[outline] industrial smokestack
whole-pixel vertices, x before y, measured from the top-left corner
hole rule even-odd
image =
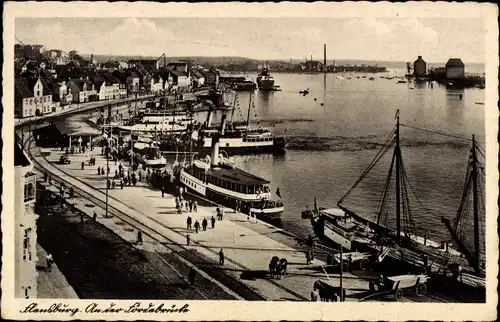
[[[326,61],[326,57],[327,53],[326,44],[324,44],[324,64],[325,68],[327,64]]]

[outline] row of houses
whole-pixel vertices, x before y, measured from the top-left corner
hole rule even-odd
[[[140,93],[158,94],[175,91],[186,92],[192,89],[207,84],[215,87],[218,82],[218,74],[215,70],[190,69],[184,64],[173,65],[156,72],[150,73],[144,68],[137,66],[127,70],[115,70],[111,71],[82,68],[72,63],[65,69],[60,71],[54,75],[51,71],[41,68],[28,67],[15,82],[15,98],[14,105],[15,117],[22,118],[48,114],[63,109],[68,105],[97,101],[111,100],[123,98]]]

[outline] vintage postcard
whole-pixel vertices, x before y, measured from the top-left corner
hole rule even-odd
[[[211,3],[5,2],[3,18],[3,173],[1,318],[20,320],[365,320],[495,320],[497,315],[498,207],[498,8],[492,4],[431,2],[399,3]]]

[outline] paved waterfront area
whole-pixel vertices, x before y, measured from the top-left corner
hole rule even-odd
[[[47,270],[46,261],[47,252],[37,243],[37,251],[38,261],[36,266],[38,271],[37,286],[37,296],[41,299],[77,299],[79,298],[73,287],[68,282],[65,276],[61,272],[56,263],[52,264],[50,271]]]
[[[307,265],[303,249],[295,249],[277,240],[284,238],[281,230],[270,225],[259,221],[252,223],[247,222],[246,216],[226,210],[224,220],[216,222],[214,229],[210,228],[197,234],[186,230],[186,212],[179,216],[175,210],[175,201],[173,196],[165,194],[163,199],[159,191],[151,189],[146,183],[141,182],[136,186],[125,186],[123,190],[118,187],[109,191],[110,205],[124,211],[136,219],[154,228],[173,242],[182,245],[187,250],[201,254],[215,262],[219,260],[218,251],[223,247],[226,260],[224,265],[219,268],[269,300],[308,300],[314,282],[318,279],[328,279],[319,266],[325,264],[317,259],[314,264]],[[87,183],[102,192],[95,192],[96,197],[103,198],[105,190],[105,175],[97,176],[97,166],[105,167],[105,159],[100,153],[100,147],[91,152],[96,158],[96,166],[87,166],[81,171],[81,161],[88,161],[88,153],[70,156],[72,163],[68,165],[55,165],[72,177]],[[365,293],[368,289],[368,281],[349,273],[345,273],[344,285],[347,290],[347,300],[357,300],[355,293]],[[288,274],[280,279],[269,279],[265,275],[272,255],[289,260]],[[190,214],[193,219],[200,221],[204,218],[209,219],[216,214],[214,207],[199,206],[198,212]],[[53,163],[59,159],[60,151],[52,151],[47,160]],[[339,274],[330,274],[329,278],[334,286],[339,284]],[[110,161],[110,173],[114,174],[115,168],[119,166]],[[186,245],[186,233],[190,233],[192,244]],[[127,238],[132,242],[135,238],[135,232],[130,232]],[[280,238],[271,238],[272,235],[280,235]]]
[[[200,275],[196,277],[195,284],[191,285],[181,272],[186,270],[185,264],[177,260],[167,249],[145,237],[143,245],[135,245],[132,229],[115,218],[104,218],[99,215],[95,222],[91,216],[95,210],[102,214],[102,208],[87,209],[88,215],[82,216],[78,209],[84,208],[88,201],[78,198],[66,200],[76,206],[74,210],[69,209],[61,210],[57,187],[46,185],[47,191],[40,193],[43,204],[39,210],[41,215],[38,221],[38,234],[39,242],[50,251],[61,270],[82,298],[107,299],[149,299],[158,298],[162,299],[219,300],[231,300],[239,299]],[[53,270],[45,280],[57,285],[61,278],[65,280],[63,275]],[[71,298],[53,286],[49,298]]]

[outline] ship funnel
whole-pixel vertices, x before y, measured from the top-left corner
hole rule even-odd
[[[218,166],[219,162],[219,136],[218,134],[212,137],[212,148],[211,165],[215,167],[216,166]]]
[[[211,109],[208,111],[206,123],[207,124],[207,128],[210,128],[211,127],[212,119],[212,109]]]
[[[222,116],[221,123],[220,132],[222,137],[224,135],[226,127],[226,121],[225,123],[226,117],[226,116],[224,113]]]

